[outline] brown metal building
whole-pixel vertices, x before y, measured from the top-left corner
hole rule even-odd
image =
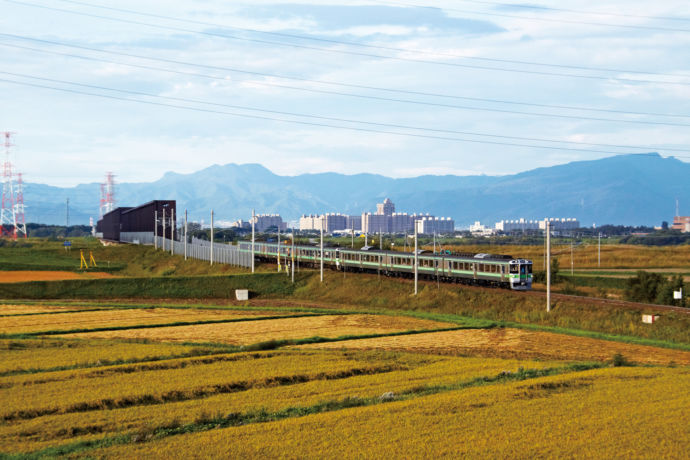
[[[113,241],[120,241],[120,234],[123,232],[143,232],[154,233],[154,222],[157,214],[157,236],[163,236],[163,218],[165,213],[165,238],[170,239],[173,235],[173,225],[171,225],[171,217],[174,215],[177,221],[176,200],[154,200],[136,207],[119,207],[106,214],[97,222],[97,232],[102,234],[102,239]]]

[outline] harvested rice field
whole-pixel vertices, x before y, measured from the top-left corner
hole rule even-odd
[[[255,321],[248,321],[240,323],[205,324],[185,326],[163,327],[147,329],[117,330],[70,334],[66,337],[124,339],[141,339],[170,342],[216,342],[237,345],[244,345],[273,340],[299,339],[317,336],[331,338],[354,335],[383,334],[416,330],[450,328],[453,324],[400,316],[392,316],[357,314],[349,315],[327,315]]]
[[[6,317],[0,318],[0,333],[8,334],[37,333],[48,331],[63,331],[119,327],[127,327],[157,324],[166,324],[180,322],[217,321],[268,316],[289,316],[289,313],[281,313],[246,310],[214,309],[133,308],[129,309],[111,309],[95,311],[73,312],[39,315]]]
[[[382,337],[317,344],[301,345],[300,348],[343,348],[377,350],[394,350],[420,352],[438,354],[475,355],[498,357],[516,357],[542,359],[559,359],[577,361],[591,360],[606,361],[618,353],[631,361],[642,364],[674,364],[690,365],[690,352],[687,351],[631,344],[558,334],[506,328],[471,329],[425,333],[407,336]]]
[[[97,279],[114,278],[112,274],[101,272],[81,272],[59,271],[30,271],[0,271],[0,283],[12,283],[36,281],[53,281],[64,280],[87,279]]]
[[[140,444],[132,443],[97,450],[82,454],[99,458],[442,458],[687,458],[690,435],[690,398],[686,390],[690,385],[690,371],[686,369],[614,368],[539,378],[528,381],[476,387],[369,406],[291,418],[270,423],[257,423],[178,436]]]
[[[218,351],[214,348],[185,346],[173,344],[116,342],[104,340],[89,341],[48,338],[38,339],[0,339],[0,352],[2,356],[0,363],[0,376],[14,374],[85,367],[95,367],[125,362],[159,360],[163,357],[177,357],[210,354]]]
[[[172,308],[114,304],[118,306],[78,306],[99,310],[70,312],[46,305],[7,305],[12,314],[0,318],[0,341],[0,457],[37,458],[282,458],[481,457],[635,457],[638,452],[653,452],[655,458],[680,458],[690,440],[689,419],[690,352],[510,328],[457,329],[462,323],[412,317],[348,312],[337,314],[316,307],[275,310],[244,307]],[[617,353],[643,367],[612,367],[612,357]],[[653,445],[644,432],[652,429],[655,439],[666,439]]]

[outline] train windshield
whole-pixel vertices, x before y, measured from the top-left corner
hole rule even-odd
[[[510,273],[514,273],[515,274],[519,273],[519,265],[515,264],[511,264],[510,267]]]

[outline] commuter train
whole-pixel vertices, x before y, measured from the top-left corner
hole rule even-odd
[[[515,290],[530,290],[532,283],[532,261],[504,255],[483,254],[460,254],[446,253],[434,254],[429,251],[418,251],[418,275],[420,279],[428,279],[458,283],[509,288]],[[324,267],[342,271],[377,273],[393,277],[414,277],[414,253],[378,250],[370,247],[355,249],[336,247],[324,247],[323,254]],[[254,242],[254,256],[261,261],[277,263],[279,247],[280,251],[281,266],[290,263],[293,257],[291,245],[261,242]],[[294,246],[294,260],[296,265],[319,267],[321,259],[320,248],[312,246]],[[240,250],[251,251],[251,242],[239,242]]]

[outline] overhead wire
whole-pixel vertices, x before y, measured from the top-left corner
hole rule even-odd
[[[296,80],[298,81],[367,89],[372,90],[401,92],[411,94],[470,100],[477,102],[487,102],[572,110],[604,112],[638,116],[657,116],[677,118],[690,118],[690,115],[653,113],[654,112],[637,112],[606,109],[587,108],[570,106],[540,104],[445,95],[412,91],[402,91],[376,87],[312,80],[218,66],[205,65],[161,58],[153,58],[145,56],[67,44],[51,41],[29,38],[29,40],[85,50],[168,63],[262,76]],[[465,106],[425,101],[348,93],[321,89],[298,87],[263,81],[252,81],[253,84],[317,93],[382,101],[439,107],[463,110],[483,111],[543,117],[623,123],[675,126],[686,127],[690,124],[643,120],[617,119],[575,115],[529,112],[486,107]],[[24,46],[0,43],[0,45],[44,53],[53,54],[144,69],[226,81],[227,78],[194,72],[187,72],[152,66],[126,63],[98,58],[38,49]],[[0,33],[0,37],[6,36],[27,39],[23,37]]]
[[[78,11],[47,6],[23,1],[11,0],[1,0],[6,2],[48,10],[117,22],[143,26],[179,32],[191,33],[214,37],[285,47],[289,47],[329,53],[333,53],[372,58],[441,66],[517,73],[533,75],[563,77],[596,80],[612,80],[631,83],[649,83],[665,85],[673,85],[690,86],[690,82],[640,79],[621,77],[550,72],[536,70],[486,66],[420,59],[408,58],[340,49],[319,47],[301,44],[275,41],[244,37],[216,32],[202,31],[158,24],[153,24],[129,19],[117,18]]]
[[[234,26],[171,16],[97,4],[75,0],[57,0],[66,3],[141,16],[193,24],[234,30],[252,33],[314,41],[358,47],[391,51],[457,58],[482,61],[548,67],[604,72],[627,73],[672,77],[676,78],[680,75],[627,69],[619,69],[572,65],[492,58],[452,53],[386,46],[342,40],[331,39],[307,35],[270,31]]]
[[[192,99],[158,95],[140,91],[126,90],[96,85],[86,84],[31,75],[0,71],[1,74],[30,79],[94,89],[164,100],[221,107],[287,116],[314,119],[335,122],[372,126],[386,128],[402,129],[447,134],[454,134],[506,139],[604,147],[610,147],[620,149],[636,149],[640,150],[657,149],[656,147],[645,147],[626,145],[604,144],[536,138],[520,137],[443,129],[420,127],[399,124],[372,122],[283,111],[215,102],[211,102]],[[580,149],[556,146],[545,146],[475,140],[455,138],[437,137],[435,135],[430,137],[439,139],[515,146],[520,147],[543,148],[558,150],[569,150],[599,153],[613,153],[610,151],[602,151],[587,149]],[[93,96],[104,97],[135,102],[151,103],[138,99],[124,98],[96,93],[91,93],[62,88],[4,79],[0,81],[75,93]],[[160,105],[207,112],[209,110],[193,107],[172,105],[165,103],[154,103]],[[266,119],[287,122],[301,123],[303,121],[260,117]],[[349,126],[316,124],[320,126],[325,126],[334,128],[351,129]],[[212,113],[221,113],[236,116],[246,116],[241,114],[213,110]],[[382,131],[388,134],[413,135],[410,133],[403,133],[391,131]],[[687,149],[665,149],[661,150],[688,152]],[[377,130],[367,130],[371,132],[382,132]],[[253,115],[246,115],[251,118],[257,118]]]

